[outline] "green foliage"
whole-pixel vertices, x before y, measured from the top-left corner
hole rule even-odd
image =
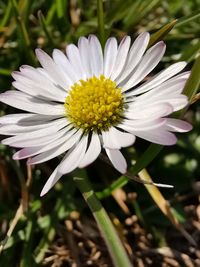
[[[81,197],[77,192],[72,179],[75,176],[82,176],[82,171],[78,170],[62,178],[60,182],[44,197],[40,199],[39,194],[43,185],[60,159],[55,159],[40,166],[35,166],[31,171],[26,168],[25,162],[15,163],[12,159],[13,149],[0,145],[0,214],[1,240],[7,241],[0,257],[0,266],[41,266],[46,252],[58,233],[59,228],[73,211],[78,211],[84,216],[83,210],[85,205]],[[10,74],[24,64],[38,66],[34,53],[35,48],[40,47],[51,54],[54,48],[64,49],[67,43],[76,42],[80,36],[92,33],[97,34],[98,25],[96,1],[68,1],[64,0],[48,1],[12,0],[6,1],[0,0],[0,91],[2,92],[11,88],[12,79]],[[200,21],[200,0],[193,1],[173,0],[168,1],[154,0],[113,0],[109,0],[104,3],[105,17],[105,33],[106,37],[113,35],[119,38],[129,33],[133,39],[140,32],[149,30],[152,34],[152,43],[159,39],[164,37],[167,44],[167,52],[160,67],[165,67],[179,60],[186,60],[191,67],[196,59],[192,76],[188,82],[185,91],[190,98],[199,91],[199,71],[200,31],[199,25]],[[137,155],[133,148],[127,149],[126,154],[129,164],[131,173],[135,175],[143,168],[148,166],[153,178],[155,177],[158,182],[176,185],[173,190],[163,190],[164,195],[175,204],[173,210],[178,221],[182,222],[186,220],[182,203],[178,203],[175,198],[175,194],[181,195],[191,191],[196,179],[200,174],[200,136],[200,110],[197,102],[187,112],[185,116],[194,126],[193,131],[179,138],[179,143],[175,147],[166,148],[140,141],[136,145]],[[137,192],[138,197],[130,205],[130,211],[137,215],[142,225],[152,232],[157,243],[163,241],[162,231],[169,223],[165,217],[160,213],[142,185],[131,182],[127,185],[128,177],[122,177],[118,178],[115,171],[98,159],[94,164],[86,169],[86,174],[91,180],[99,198],[107,198],[111,199],[113,190],[123,186],[126,193]],[[10,237],[5,240],[7,231],[15,216],[21,201],[23,212]],[[124,219],[125,215],[120,212],[110,200],[106,207],[120,219]],[[12,113],[13,109],[7,106],[1,105],[1,115]],[[162,26],[167,25],[172,25],[175,19],[179,19],[174,27],[166,27],[164,33]],[[31,181],[30,185],[25,184],[28,176]],[[155,226],[159,226],[159,231],[155,234]],[[138,159],[136,165],[131,164]]]

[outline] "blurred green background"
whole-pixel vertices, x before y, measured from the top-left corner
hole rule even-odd
[[[75,175],[87,175],[91,181],[95,190],[100,192],[106,188],[118,178],[118,173],[111,167],[99,159],[93,164],[84,170],[77,170],[66,176],[43,198],[38,197],[45,182],[60,160],[59,158],[32,168],[27,168],[25,161],[18,162],[12,160],[13,149],[0,144],[0,239],[4,241],[12,219],[16,217],[18,221],[0,256],[0,266],[18,266],[22,267],[43,266],[72,266],[78,257],[84,259],[80,266],[89,266],[88,260],[92,260],[91,266],[111,266],[104,245],[96,248],[101,254],[96,261],[92,257],[92,247],[87,244],[88,240],[94,243],[98,243],[100,238],[91,214],[80,194],[77,190],[72,180]],[[98,35],[97,5],[96,1],[66,0],[44,1],[16,0],[0,1],[0,87],[1,93],[12,88],[11,72],[18,69],[23,64],[39,66],[34,53],[35,48],[40,47],[50,54],[55,47],[64,50],[67,44],[72,42],[76,43],[79,37],[93,33]],[[115,0],[111,1],[107,0],[104,3],[104,13],[106,36],[116,36],[119,40],[126,34],[130,35],[133,40],[140,32],[147,31],[153,33],[174,19],[178,19],[177,24],[164,39],[167,45],[167,52],[155,72],[177,61],[184,60],[188,62],[188,70],[191,68],[200,50],[200,0],[172,0],[168,1],[154,0]],[[135,182],[129,182],[120,192],[118,197],[111,194],[102,200],[104,206],[111,216],[116,226],[124,239],[135,266],[139,266],[137,259],[141,259],[146,266],[158,266],[156,259],[148,263],[146,254],[142,254],[143,249],[138,242],[143,242],[149,250],[160,247],[172,247],[177,234],[178,243],[184,245],[175,248],[178,252],[187,254],[195,265],[200,254],[181,234],[176,232],[170,222],[160,211],[143,185]],[[194,129],[189,133],[178,136],[179,140],[176,146],[165,147],[159,155],[149,164],[148,169],[155,182],[174,184],[174,189],[161,189],[162,194],[172,203],[175,216],[188,230],[194,239],[196,229],[190,220],[198,221],[199,194],[200,158],[200,108],[198,101],[189,108],[184,117],[193,124]],[[138,139],[134,147],[124,151],[130,166],[136,158],[136,150],[140,155],[148,147],[149,143]],[[12,113],[17,111],[9,107],[1,104],[1,115]],[[70,245],[69,236],[78,243],[82,242],[83,246]],[[77,228],[80,223],[86,229]],[[76,237],[75,230],[80,233],[80,237]],[[159,266],[174,266],[168,263]],[[69,225],[73,226],[73,231],[69,231]],[[195,242],[200,242],[199,236]],[[140,239],[142,235],[146,241]],[[20,216],[16,215],[17,209]],[[194,249],[189,252],[189,247]],[[93,237],[87,233],[93,233]],[[139,232],[135,231],[138,226]]]

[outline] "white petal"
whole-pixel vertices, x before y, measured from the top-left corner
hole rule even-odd
[[[149,105],[153,103],[155,105],[157,105],[163,103],[167,103],[173,107],[173,111],[176,111],[181,109],[185,107],[188,103],[188,98],[184,95],[180,95],[176,96],[172,95],[173,96],[169,95],[170,96],[163,94],[165,95],[160,96],[156,96],[156,94],[151,100],[148,98],[142,101],[137,101],[136,103],[137,107],[140,106],[140,107],[143,106]]]
[[[119,172],[123,174],[126,173],[127,169],[127,164],[125,159],[120,151],[116,149],[105,149],[108,156],[110,160],[113,165]]]
[[[165,44],[161,41],[159,42],[149,49],[147,51],[143,57],[141,61],[137,67],[134,73],[128,81],[124,84],[122,82],[122,90],[123,92],[129,89],[137,84],[143,80],[156,66],[159,63],[163,56],[166,48]]]
[[[19,109],[44,115],[63,115],[65,111],[63,105],[57,104],[55,104],[51,102],[46,102],[30,96],[21,92],[15,91],[7,91],[7,92],[0,94],[0,101],[4,103]]]
[[[97,134],[93,133],[91,139],[89,146],[83,158],[79,164],[78,168],[83,168],[87,166],[96,160],[96,159],[99,155],[101,151],[101,144],[99,138],[99,136]]]
[[[42,115],[30,113],[16,113],[18,114],[13,114],[5,115],[1,117],[0,118],[0,124],[16,124],[20,123],[21,124],[27,122],[32,122],[33,124],[39,122],[37,121],[42,121],[47,122],[45,121],[51,120],[55,118],[56,119],[57,117],[55,116],[54,118],[51,114],[50,116],[46,115]]]
[[[104,54],[104,76],[109,78],[111,74],[116,60],[117,52],[117,39],[112,37],[108,39],[105,45]]]
[[[42,96],[47,98],[50,97],[54,97],[54,101],[55,100],[65,97],[66,91],[60,87],[56,86],[52,81],[52,80],[46,73],[44,69],[43,68],[43,73],[38,67],[37,69],[27,65],[24,65],[20,67],[20,72],[13,71],[12,75],[14,79],[15,79],[17,83],[12,83],[15,84],[24,86],[23,91],[24,91],[30,94],[36,94],[35,90],[37,91],[38,95],[42,95]],[[25,87],[26,86],[29,88],[25,89]],[[34,92],[31,92],[31,88],[33,88],[32,91]],[[22,88],[18,89],[22,91]]]
[[[2,143],[14,147],[28,147],[43,146],[56,140],[60,138],[65,134],[66,134],[69,129],[72,126],[69,126],[59,131],[58,132],[59,128],[57,128],[56,132],[54,131],[48,131],[48,129],[44,129],[46,130],[46,133],[39,130],[40,131],[34,131],[31,136],[29,133],[28,135],[24,136],[26,134],[20,135],[19,135],[2,140]],[[49,132],[51,132],[51,135],[49,135]]]
[[[192,130],[192,125],[187,122],[183,121],[178,119],[168,118],[166,122],[167,130],[175,132],[187,132],[191,130]]]
[[[163,97],[170,98],[174,96],[175,98],[180,95],[183,90],[184,87],[187,80],[186,78],[179,78],[175,79],[173,78],[163,83],[152,90],[148,91],[149,92],[144,93],[136,98],[137,101],[135,102],[139,103],[140,101],[147,100],[149,103],[150,101],[152,102],[156,99]]]
[[[20,126],[16,124],[10,124],[6,125],[0,126],[0,134],[3,135],[16,135],[20,134],[29,133],[29,134],[35,131],[46,128],[46,126],[44,125],[37,125],[37,124],[32,126],[26,127],[28,126]]]
[[[73,143],[75,132],[75,130],[71,130],[71,131],[66,132],[66,134],[62,137],[58,139],[53,142],[46,145],[42,145],[34,147],[26,147],[18,151],[13,155],[13,159],[17,159],[18,160],[20,159],[29,158],[33,156],[38,155],[37,157],[48,154],[49,155],[48,151],[52,151],[52,155],[50,156],[54,157],[54,156],[53,152],[57,153],[55,157],[61,154],[67,150],[72,147],[75,141]],[[62,152],[59,151],[63,151],[59,149],[64,145],[66,149],[67,146],[67,149]],[[28,161],[32,162],[32,158]],[[36,158],[35,156],[34,160]]]
[[[108,130],[110,131],[102,132],[103,143],[105,148],[116,149],[120,149],[121,147],[125,147],[129,146],[133,144],[135,140],[135,136],[131,134],[123,132],[118,130],[114,127],[112,127]]]
[[[157,104],[157,105],[154,104],[144,105],[142,110],[140,105],[134,105],[134,103],[131,104],[129,108],[124,114],[124,117],[130,119],[141,119],[139,120],[150,118],[150,119],[154,119],[166,116],[172,113],[173,112],[173,108],[170,104],[166,103]]]
[[[165,125],[166,121],[166,118],[157,118],[159,119],[155,119],[151,120],[152,119],[146,120],[124,120],[123,123],[119,124],[118,127],[134,134],[135,134],[135,131],[148,131],[154,129],[159,128],[164,125]]]
[[[181,94],[186,83],[187,79],[184,78],[180,79],[174,80],[169,80],[164,83],[158,87],[154,88],[155,89],[145,93],[149,95],[147,96],[150,97],[155,96],[153,97],[157,98],[161,96],[165,95],[169,97],[170,96],[176,96]],[[144,93],[143,95],[145,95]]]
[[[69,135],[64,138],[60,138],[62,139],[55,141],[57,142],[53,142],[51,147],[48,145],[42,148],[39,152],[40,154],[30,159],[29,159],[27,163],[31,165],[38,164],[46,161],[56,157],[59,155],[60,155],[70,149],[80,138],[82,134],[82,131],[78,131],[78,132],[69,137]],[[59,145],[56,144],[60,143],[59,144]],[[38,154],[37,152],[36,154]]]
[[[132,95],[135,95],[143,93],[149,90],[158,86],[167,80],[174,76],[182,70],[184,69],[187,63],[185,62],[179,62],[172,65],[166,69],[162,71],[155,76],[151,79],[146,82],[137,88],[132,91]],[[186,75],[186,79],[188,78]],[[189,72],[188,75],[189,77]]]
[[[91,61],[91,57],[90,52],[88,39],[84,37],[80,37],[78,42],[78,46],[80,54],[82,64],[84,71],[86,75],[86,78],[88,78],[92,76],[91,64],[90,59]]]
[[[15,81],[13,82],[12,83],[13,87],[14,87],[22,92],[23,92],[29,95],[40,99],[46,101],[55,101],[59,102],[64,103],[66,97],[66,93],[63,93],[63,95],[59,95],[59,94],[56,96],[49,94],[51,93],[43,92],[41,89],[41,88],[36,85],[34,86],[26,85],[20,82]]]
[[[58,173],[57,169],[59,168],[56,168],[47,181],[44,186],[40,194],[40,196],[44,196],[56,183],[60,178],[61,178],[62,174]]]
[[[147,47],[149,42],[150,36],[148,32],[144,32],[138,36],[132,45],[132,46],[129,52],[126,65],[124,70],[120,76],[120,77],[116,79],[116,80],[118,84],[124,80],[134,69],[137,66],[141,59]]]
[[[120,43],[117,54],[116,59],[112,72],[111,79],[114,80],[119,76],[124,68],[126,62],[129,49],[130,48],[131,40],[130,36],[125,36]]]
[[[45,69],[49,76],[51,76],[55,83],[59,85],[64,89],[66,89],[67,85],[66,79],[65,78],[63,74],[58,70],[57,66],[50,56],[42,50],[40,49],[36,49],[36,55],[40,63],[44,69]]]
[[[80,55],[78,48],[74,45],[72,44],[68,44],[70,45],[67,45],[66,49],[66,53],[70,62],[73,67],[75,72],[79,78],[80,79],[85,79],[86,77],[86,76],[83,69]]]
[[[79,164],[83,158],[85,154],[87,146],[88,140],[88,136],[86,136],[84,135],[81,140],[79,140],[78,144],[67,153],[62,161],[58,166],[58,172],[65,174],[70,172],[76,168],[77,168]]]
[[[183,95],[180,95],[178,98],[166,99],[170,104],[171,105],[173,106],[173,111],[177,111],[180,110],[188,105],[188,100],[187,96]],[[162,100],[163,102],[165,101],[163,100]]]
[[[57,132],[57,128],[61,129],[61,128],[65,127],[68,123],[66,119],[65,121],[65,118],[61,118],[61,119],[51,121],[35,123],[31,123],[30,125],[22,124],[21,126],[20,123],[11,125],[13,124],[4,125],[0,127],[0,133],[4,135],[14,135],[23,134],[24,137],[34,134],[35,131],[39,131],[45,135],[46,133],[49,134],[49,129],[53,132]]]
[[[120,131],[114,127],[111,127],[109,132],[112,133],[113,139],[114,139],[116,143],[120,144],[120,148],[122,147],[126,147],[132,145],[135,141],[135,136],[131,134]]]
[[[97,77],[99,77],[99,75],[103,74],[103,55],[101,45],[97,37],[93,35],[90,35],[89,38],[89,42],[91,57],[91,62],[92,74],[96,76]]]
[[[115,142],[114,138],[113,140],[112,132],[110,135],[110,129],[109,131],[105,131],[105,133],[103,130],[102,134],[103,144],[104,148],[116,149],[120,149],[120,144]]]
[[[66,81],[69,86],[71,86],[80,79],[80,77],[76,71],[75,72],[74,68],[67,58],[63,52],[57,49],[54,49],[53,52],[53,58],[58,67],[63,71],[66,77]]]
[[[84,137],[79,143],[74,150],[70,151],[70,153],[66,155],[62,161],[54,171],[51,175],[43,188],[41,193],[40,195],[42,196],[46,194],[55,184],[61,177],[63,175],[60,171],[61,168],[62,170],[62,166],[64,167],[66,171],[65,173],[71,172],[74,169],[79,165],[77,164],[81,159],[82,158],[87,145],[87,138],[85,135]],[[68,170],[67,168],[68,165]]]

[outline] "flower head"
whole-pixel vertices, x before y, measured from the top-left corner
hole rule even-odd
[[[186,62],[176,63],[149,79],[145,79],[163,57],[165,50],[165,44],[161,41],[147,50],[149,39],[149,33],[144,33],[139,35],[132,45],[129,36],[124,37],[118,46],[116,38],[108,38],[103,52],[97,36],[92,35],[87,38],[83,37],[79,39],[78,46],[71,44],[67,46],[65,56],[60,50],[54,49],[52,58],[39,48],[35,51],[42,68],[34,68],[30,66],[22,66],[19,72],[13,72],[13,86],[18,90],[8,91],[0,95],[0,101],[14,107],[29,112],[2,116],[0,120],[1,125],[0,134],[12,136],[5,139],[1,143],[22,149],[15,153],[13,158],[17,160],[28,158],[28,164],[36,164],[44,162],[66,152],[65,156],[49,178],[42,191],[43,196],[58,180],[64,174],[71,172],[77,167],[82,168],[96,160],[103,146],[114,167],[121,173],[125,173],[127,169],[126,161],[120,151],[122,147],[133,145],[136,136],[157,144],[172,145],[176,143],[177,139],[173,132],[186,132],[191,130],[191,125],[178,119],[166,118],[172,113],[185,107],[188,102],[187,97],[181,94],[190,72],[178,73],[185,68]]]

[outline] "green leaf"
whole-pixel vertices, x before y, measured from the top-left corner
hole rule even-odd
[[[151,46],[157,42],[161,40],[163,40],[163,39],[173,28],[177,22],[177,20],[173,20],[173,21],[169,23],[164,26],[159,30],[153,34],[152,34],[150,39],[149,44],[148,46],[150,47]]]

